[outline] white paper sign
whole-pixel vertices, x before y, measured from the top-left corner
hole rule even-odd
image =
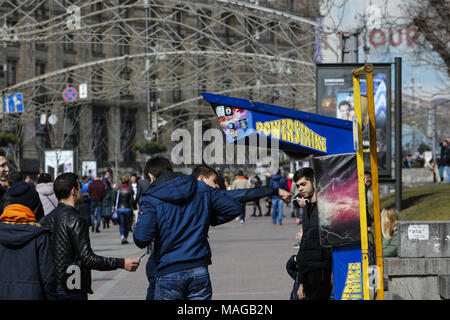
[[[86,99],[88,96],[87,87],[87,83],[83,83],[79,85],[79,95],[80,99]]]
[[[420,240],[429,240],[429,226],[427,225],[410,225],[408,228],[408,238],[411,240],[415,239]]]

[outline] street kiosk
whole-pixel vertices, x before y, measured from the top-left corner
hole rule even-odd
[[[376,299],[383,300],[383,269],[379,201],[378,170],[376,140],[373,83],[373,65],[369,63],[352,71],[354,95],[355,115],[351,121],[324,116],[243,99],[208,93],[202,93],[203,97],[212,107],[229,143],[244,143],[248,145],[250,141],[259,143],[262,136],[265,141],[263,147],[276,147],[292,156],[301,158],[309,155],[313,156],[320,230],[320,240],[323,246],[332,247],[333,257],[333,287],[335,300],[370,300],[370,289],[377,290]],[[376,252],[369,252],[368,232],[366,214],[366,204],[362,136],[363,130],[369,130],[371,169],[373,194],[374,240],[369,246],[376,248]],[[361,108],[360,76],[365,73],[367,83],[367,103]],[[368,113],[368,121],[364,127],[364,115]]]

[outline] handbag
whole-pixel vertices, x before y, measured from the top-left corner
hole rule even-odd
[[[119,221],[119,217],[117,209],[119,196],[120,192],[120,190],[117,190],[116,203],[115,201],[114,211],[111,218],[114,221]]]

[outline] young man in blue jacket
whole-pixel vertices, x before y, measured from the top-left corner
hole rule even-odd
[[[157,157],[147,161],[144,170],[144,174],[149,177],[152,184],[147,191],[143,193],[140,202],[140,212],[133,235],[135,243],[139,248],[144,248],[154,241],[154,250],[152,254],[152,259],[155,264],[156,280],[154,299],[159,300],[171,300],[175,299],[190,300],[207,300],[212,298],[212,291],[208,268],[211,263],[211,252],[207,237],[210,225],[216,225],[230,221],[241,213],[245,208],[237,201],[212,188],[204,183],[196,180],[193,176],[175,173],[169,160],[161,157]]]
[[[147,275],[150,282],[147,299],[181,299],[185,300],[198,299],[212,299],[212,290],[207,267],[211,262],[211,254],[207,237],[209,225],[215,226],[232,220],[245,209],[239,202],[227,196],[227,191],[215,190],[216,184],[213,179],[218,175],[199,174],[208,170],[215,172],[211,168],[204,170],[197,168],[196,176],[185,176],[172,172],[172,167],[169,160],[162,158],[148,160],[144,172],[153,182],[149,189],[143,194],[141,201],[141,211],[134,234],[135,243],[142,248],[150,244],[154,237],[154,251],[147,265]],[[259,195],[263,197],[275,192],[272,188],[265,190],[253,191],[252,196]],[[245,199],[245,191],[236,190],[236,198]],[[171,281],[179,277],[179,282]],[[281,195],[289,198],[288,194]]]
[[[232,190],[218,190],[223,193],[242,203],[258,200],[265,197],[277,194],[286,202],[289,203],[292,195],[288,192],[282,189],[277,189],[267,186],[253,188]],[[197,181],[201,181],[215,189],[220,189],[217,181],[218,173],[212,168],[206,165],[199,165],[193,170],[192,175]],[[154,300],[154,294],[157,274],[156,271],[156,267],[158,264],[154,257],[150,257],[147,263],[146,271],[149,283],[146,300]]]

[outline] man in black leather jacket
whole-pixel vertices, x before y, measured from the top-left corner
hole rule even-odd
[[[92,294],[91,283],[91,269],[103,271],[114,270],[120,268],[130,271],[135,271],[139,265],[139,258],[109,258],[95,255],[90,245],[89,228],[85,221],[81,219],[80,215],[75,209],[76,204],[82,199],[80,183],[77,175],[70,173],[64,173],[56,178],[54,184],[55,195],[59,202],[58,206],[50,213],[40,220],[40,224],[50,229],[51,233],[52,248],[55,261],[57,280],[57,293],[58,299],[65,300],[87,300],[87,293]]]

